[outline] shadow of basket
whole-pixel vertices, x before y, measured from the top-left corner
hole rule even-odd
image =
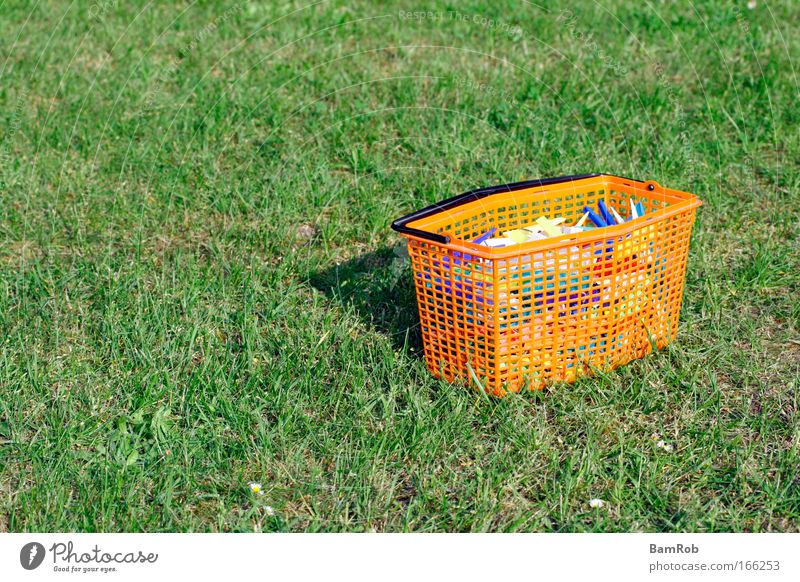
[[[367,253],[320,271],[312,272],[309,276],[310,284],[343,307],[352,307],[361,319],[381,333],[388,335],[396,349],[404,349],[418,357],[422,357],[423,348],[411,270],[405,243],[401,243],[394,248],[388,247]]]

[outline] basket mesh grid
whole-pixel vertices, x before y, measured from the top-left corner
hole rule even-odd
[[[617,367],[673,340],[677,331],[691,229],[699,202],[694,196],[660,188],[650,191],[640,183],[627,184],[606,176],[570,184],[563,188],[539,188],[494,195],[418,221],[415,227],[451,236],[450,244],[408,237],[427,367],[436,375],[450,380],[476,378],[485,389],[498,395],[510,390],[541,387],[547,381],[571,380],[596,368]],[[465,243],[495,227],[500,232],[533,223],[539,216],[564,217],[573,225],[583,214],[584,206],[595,207],[600,199],[626,217],[630,214],[630,199],[643,204],[648,214],[622,228],[615,227],[501,249],[489,249]]]

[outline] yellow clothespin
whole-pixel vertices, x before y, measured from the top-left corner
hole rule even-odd
[[[516,243],[522,243],[526,242],[531,238],[531,234],[524,229],[515,229],[503,233],[504,236],[511,239]]]
[[[549,236],[560,236],[562,233],[557,225],[564,221],[561,219],[555,219],[560,221],[556,223],[546,217],[542,216],[537,219],[536,224],[540,226],[545,233]]]

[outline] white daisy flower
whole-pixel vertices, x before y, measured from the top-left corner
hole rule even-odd
[[[263,489],[261,483],[251,482],[248,485],[252,493],[258,495],[263,495]]]
[[[598,508],[602,508],[604,505],[604,501],[598,498],[594,498],[589,501],[589,506],[596,509]]]
[[[667,452],[672,452],[674,447],[673,446],[673,445],[663,440],[659,440],[656,444],[656,447],[662,449]]]
[[[273,516],[275,515],[275,511],[273,507],[268,505],[264,507],[264,510],[267,516]]]

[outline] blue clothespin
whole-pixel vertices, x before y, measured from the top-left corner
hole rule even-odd
[[[492,237],[496,231],[496,227],[491,227],[489,231],[478,237],[472,241],[475,244],[479,244],[483,243],[487,239]]]
[[[606,225],[613,225],[617,223],[606,206],[603,200],[598,200],[597,204],[600,215],[606,223]]]
[[[584,213],[588,215],[590,220],[598,227],[605,227],[609,224],[600,216],[596,213],[589,207],[585,205],[584,209]]]
[[[637,202],[636,204],[636,208],[638,217],[642,217],[645,213],[644,207],[643,206],[641,202]]]

